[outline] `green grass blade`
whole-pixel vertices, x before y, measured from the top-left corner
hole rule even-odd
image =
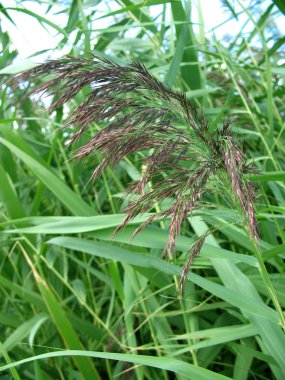
[[[6,351],[11,351],[14,346],[18,345],[29,335],[33,328],[35,324],[45,316],[45,314],[43,313],[39,313],[23,323],[15,329],[3,343],[3,347],[4,347]]]
[[[266,173],[252,175],[250,178],[253,182],[258,182],[277,181],[285,181],[285,171],[280,171],[276,172],[264,172]]]
[[[134,266],[151,267],[169,275],[181,275],[181,268],[176,265],[167,262],[163,260],[145,253],[136,253],[120,247],[113,247],[107,244],[77,238],[67,237],[57,237],[48,241],[49,244],[57,245],[62,247],[87,253],[93,255],[127,263]],[[206,279],[194,273],[189,273],[189,279],[211,293],[240,308],[249,311],[264,320],[269,320],[278,323],[278,315],[273,309],[260,302],[255,302],[254,298],[248,296],[244,294],[242,300],[239,291],[235,289],[229,289]]]
[[[184,26],[188,27],[187,28],[186,36],[182,37],[182,41],[187,44],[187,50],[185,47],[182,58],[182,63],[188,64],[181,67],[181,71],[182,77],[189,89],[194,90],[201,88],[201,77],[196,47],[196,43],[192,27],[191,22],[183,7],[182,2],[173,2],[171,6],[173,17],[175,24],[177,42],[183,32]],[[187,25],[182,25],[184,21]]]
[[[50,191],[54,193],[57,198],[75,215],[90,215],[94,214],[94,210],[89,206],[77,195],[61,180],[50,170],[45,167],[29,155],[10,142],[6,141],[2,138],[0,138],[0,142],[8,148],[14,154],[26,164],[34,173],[38,178]]]
[[[36,270],[34,266],[29,258],[25,252],[24,254],[26,259],[32,270],[35,279],[39,288],[42,298],[45,303],[49,313],[55,325],[65,344],[68,349],[83,349],[83,346],[65,313],[55,296],[43,278],[39,274]],[[75,357],[74,361],[76,365],[80,371],[84,379],[88,380],[91,379],[95,379],[99,380],[101,379],[90,358],[82,356],[80,357]]]
[[[233,326],[202,330],[193,332],[194,333],[180,335],[172,339],[176,339],[201,339],[206,338],[198,343],[195,343],[185,349],[178,350],[176,354],[182,353],[190,348],[194,350],[204,348],[223,343],[241,339],[257,335],[257,330],[253,325],[249,324],[247,325]]]
[[[179,36],[174,54],[168,71],[165,78],[165,83],[171,87],[172,87],[175,81],[175,79],[178,73],[180,68],[180,64],[182,59],[185,46],[187,37],[187,25],[183,25],[181,32]]]
[[[128,8],[128,11],[138,24],[138,25],[145,24],[145,28],[155,34],[157,33],[157,30],[151,18],[147,15],[140,9],[132,9],[136,4],[129,0],[117,0],[117,4],[118,3],[122,6],[122,10]]]
[[[156,357],[152,356],[114,353],[97,352],[89,351],[68,350],[64,351],[59,351],[35,356],[24,359],[17,362],[0,367],[0,372],[6,371],[6,370],[32,361],[50,358],[63,357],[67,356],[82,357],[99,358],[109,360],[116,360],[141,365],[149,366],[160,369],[164,369],[183,376],[188,379],[195,380],[230,380],[230,378],[228,377],[188,363],[168,357]]]
[[[15,11],[26,14],[36,19],[39,23],[43,23],[47,25],[48,25],[62,34],[67,38],[68,38],[68,36],[65,30],[61,28],[56,24],[52,22],[46,18],[35,13],[34,12],[24,8],[6,7],[6,10]]]
[[[274,3],[285,16],[285,5],[283,0],[272,0]]]
[[[19,199],[14,186],[10,178],[6,172],[4,170],[0,164],[0,184],[1,182],[0,191],[0,199],[2,200],[3,204],[7,211],[7,213],[12,219],[16,218],[14,219],[20,218],[25,216],[25,211]]]

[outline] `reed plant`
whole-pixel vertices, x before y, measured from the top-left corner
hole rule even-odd
[[[219,39],[204,30],[202,6],[198,1],[199,29],[192,25],[190,1],[139,2],[114,1],[116,8],[108,9],[110,3],[102,1],[96,5],[80,1],[70,3],[47,2],[46,14],[40,15],[23,1],[15,7],[1,7],[1,18],[13,23],[16,12],[53,30],[61,36],[61,42],[54,47],[45,63],[35,65],[31,59],[16,63],[17,54],[8,31],[0,34],[3,53],[0,59],[1,90],[0,127],[1,274],[0,279],[1,363],[0,370],[7,379],[168,379],[219,380],[284,379],[284,228],[284,68],[283,37],[274,24],[278,17],[284,17],[285,8],[277,1],[222,2],[230,25],[232,18],[246,21],[231,37]],[[55,20],[55,13],[64,15],[65,24],[59,25]],[[62,59],[51,58],[55,51]],[[97,26],[105,19],[102,30]]]

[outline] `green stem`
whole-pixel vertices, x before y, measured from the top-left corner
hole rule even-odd
[[[280,316],[281,321],[281,325],[284,331],[285,331],[285,317],[277,296],[273,286],[271,282],[270,277],[263,260],[261,252],[258,245],[254,242],[252,242],[255,254],[259,264],[259,271],[266,287],[272,301],[274,305],[276,310]]]

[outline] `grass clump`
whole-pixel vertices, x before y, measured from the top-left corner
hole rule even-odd
[[[228,379],[241,380],[284,379],[284,263],[284,66],[283,37],[275,24],[282,15],[281,2],[224,2],[225,22],[231,35],[221,38],[217,28],[209,34],[204,27],[203,12],[198,4],[199,29],[190,11],[190,2],[118,2],[109,10],[110,2],[91,3],[74,1],[70,4],[50,1],[42,3],[44,13],[24,2],[12,8],[2,8],[0,19],[16,23],[15,13],[59,33],[60,43],[36,60],[45,64],[36,66],[28,60],[17,64],[21,58],[7,30],[0,34],[3,53],[0,60],[1,89],[0,116],[0,212],[1,255],[0,268],[1,375],[16,379],[152,379]],[[22,84],[13,87],[6,74],[18,77]],[[72,146],[76,163],[69,160],[68,144]],[[244,25],[233,27],[232,21],[237,19]],[[48,99],[35,95],[37,91],[46,93]],[[55,14],[62,14],[62,24],[56,21]],[[44,111],[51,100],[50,115]],[[162,251],[168,260],[161,259]],[[259,184],[258,192],[252,184]]]

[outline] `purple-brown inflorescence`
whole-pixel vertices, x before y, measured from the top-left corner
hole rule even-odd
[[[257,228],[256,230],[257,223],[255,217],[254,206],[253,206],[255,199],[254,184],[250,181],[248,181],[244,175],[246,168],[246,163],[244,155],[239,148],[235,143],[229,131],[229,123],[225,122],[223,130],[223,136],[225,137],[223,147],[224,149],[223,154],[223,158],[226,170],[231,180],[232,188],[233,192],[237,197],[241,206],[243,213],[244,217],[247,218],[251,238],[257,241],[258,239]]]
[[[126,192],[137,197],[125,209],[127,215],[123,223],[117,228],[117,232],[138,215],[154,209],[156,204],[164,201],[164,209],[154,214],[134,232],[134,236],[153,221],[170,218],[169,237],[162,255],[169,257],[175,249],[175,241],[180,232],[181,224],[203,199],[205,191],[211,191],[214,186],[208,184],[223,171],[229,177],[232,189],[224,189],[238,200],[244,218],[248,225],[252,239],[258,239],[253,202],[255,198],[253,185],[245,176],[248,169],[244,155],[239,148],[230,131],[230,124],[227,120],[221,129],[209,129],[202,111],[198,112],[194,104],[187,99],[184,93],[173,91],[164,85],[147,70],[143,64],[135,62],[125,66],[92,55],[91,59],[72,57],[49,61],[32,69],[14,76],[15,80],[24,81],[43,80],[47,75],[52,77],[34,89],[33,92],[46,92],[50,95],[54,95],[55,99],[49,109],[51,111],[64,104],[76,96],[83,88],[89,92],[86,98],[73,112],[68,119],[66,125],[74,128],[68,140],[68,144],[74,144],[84,134],[89,136],[89,141],[76,150],[74,157],[79,159],[87,157],[95,152],[100,152],[104,158],[94,171],[92,177],[99,177],[108,165],[114,167],[125,157],[136,152],[141,152],[144,158],[141,180],[130,184]],[[185,281],[190,265],[199,252],[205,239],[201,238],[190,252],[190,257],[184,269],[180,284],[180,288]],[[93,122],[105,126],[98,132],[90,137],[89,127]]]
[[[179,288],[181,295],[182,293],[184,284],[187,278],[190,267],[193,261],[198,255],[200,252],[206,238],[206,235],[204,234],[194,243],[188,253],[189,258],[184,266],[181,277],[179,283]]]

